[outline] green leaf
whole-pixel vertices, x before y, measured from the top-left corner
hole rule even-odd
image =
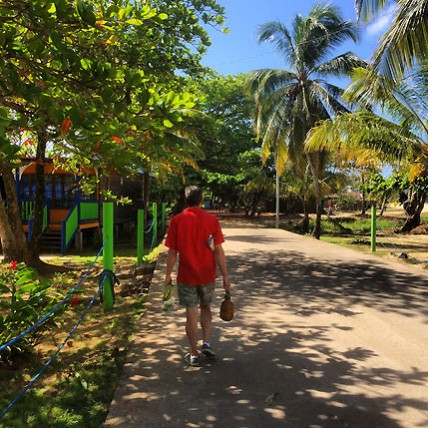
[[[110,17],[118,13],[119,11],[119,7],[116,5],[110,5],[107,10],[106,15]]]
[[[17,294],[23,294],[21,293],[31,292],[37,289],[37,284],[33,282],[24,285],[17,290]]]
[[[132,19],[126,20],[126,23],[131,25],[140,26],[143,24],[143,21],[139,19],[134,19],[136,18]]]
[[[92,65],[92,61],[90,59],[84,58],[80,60],[81,66],[82,64],[82,68],[86,70],[90,69]]]
[[[168,15],[165,13],[160,13],[157,17],[162,20],[164,20],[168,19]]]
[[[172,122],[170,120],[166,119],[164,119],[163,122],[164,126],[168,128],[172,128],[174,126]]]
[[[37,272],[34,270],[30,269],[26,269],[21,271],[20,271],[18,275],[18,279],[16,283],[16,285],[20,285],[25,284],[36,279],[37,276]]]
[[[51,14],[55,14],[57,9],[56,8],[55,2],[54,4],[53,2],[48,10],[49,13]]]

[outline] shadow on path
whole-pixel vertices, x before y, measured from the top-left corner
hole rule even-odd
[[[313,257],[275,233],[255,239],[250,236],[235,234],[230,229],[227,234],[229,265],[235,286],[233,295],[236,307],[236,318],[230,323],[220,322],[216,311],[213,338],[219,357],[215,359],[204,359],[200,368],[185,367],[183,360],[185,349],[183,309],[164,314],[160,312],[160,297],[163,271],[158,272],[151,294],[151,302],[130,356],[123,381],[117,392],[106,426],[125,427],[203,427],[209,428],[314,427],[369,427],[384,428],[428,426],[428,396],[426,276],[401,271],[388,266],[368,262],[364,259],[338,261],[336,254],[331,261]],[[220,291],[214,307],[217,312],[222,297]],[[331,248],[326,243],[315,251]],[[404,329],[405,337],[398,336],[399,329]]]

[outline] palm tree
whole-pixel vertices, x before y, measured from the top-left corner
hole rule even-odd
[[[376,77],[380,76],[385,78],[382,82],[390,86],[401,81],[409,71],[413,69],[415,65],[428,59],[428,2],[425,0],[396,0],[396,13],[392,25],[383,36],[374,54],[372,66],[373,70],[370,89],[375,89],[380,83]],[[357,18],[366,22],[372,19],[389,2],[385,0],[354,0],[355,7],[357,14]]]
[[[424,0],[398,0],[395,18],[391,26],[382,38],[368,72],[364,70],[356,70],[354,83],[348,88],[345,98],[351,102],[357,100],[368,109],[354,114],[346,114],[336,118],[334,123],[329,120],[312,130],[307,139],[308,150],[330,150],[335,153],[339,164],[352,160],[364,166],[380,161],[400,165],[402,173],[407,175],[410,185],[403,205],[408,218],[402,230],[407,231],[418,225],[420,221],[420,213],[423,207],[427,193],[423,178],[428,171],[428,162],[426,149],[428,130],[428,24],[428,2]],[[367,22],[375,16],[388,2],[384,0],[354,0],[358,18]],[[374,113],[380,108],[388,113],[388,120]]]
[[[428,172],[427,125],[428,110],[425,103],[426,98],[420,96],[427,91],[425,84],[418,90],[417,85],[412,85],[412,90],[403,84],[394,91],[384,93],[383,105],[390,113],[389,118],[382,117],[371,110],[362,110],[356,113],[347,113],[336,116],[335,121],[327,120],[312,129],[308,134],[306,142],[306,147],[308,151],[328,150],[334,154],[337,164],[344,166],[351,164],[355,167],[377,167],[381,164],[395,165],[402,175],[407,177],[409,183],[406,198],[403,202],[403,206],[407,215],[407,220],[401,230],[407,232],[420,224],[420,215],[425,203],[427,192],[426,176]],[[351,89],[361,86],[358,81]],[[359,93],[351,90],[351,94]],[[363,100],[368,104],[368,99]]]
[[[291,32],[281,22],[268,22],[260,27],[259,42],[272,42],[290,68],[289,70],[277,69],[264,69],[251,72],[248,81],[250,89],[254,95],[257,106],[256,130],[259,137],[263,139],[262,152],[265,159],[272,150],[276,153],[276,164],[279,169],[285,158],[289,158],[298,173],[303,177],[309,165],[313,178],[315,193],[317,198],[317,220],[313,235],[319,239],[322,208],[322,198],[319,180],[325,166],[326,157],[322,152],[305,154],[303,146],[307,133],[318,121],[329,118],[338,112],[348,111],[348,107],[341,97],[343,90],[329,82],[326,78],[345,76],[356,67],[363,67],[367,64],[350,52],[331,58],[331,52],[347,39],[357,41],[357,31],[353,23],[343,20],[338,9],[330,4],[319,4],[314,6],[306,19],[297,14],[293,19]]]

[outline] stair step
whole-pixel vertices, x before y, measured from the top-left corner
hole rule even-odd
[[[48,231],[50,232],[46,232],[42,235],[41,244],[41,248],[42,252],[52,252],[57,253],[59,254],[61,250],[61,234],[54,231]]]

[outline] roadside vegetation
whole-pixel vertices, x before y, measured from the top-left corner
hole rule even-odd
[[[0,422],[0,427],[99,427],[104,421],[124,364],[129,346],[139,318],[144,315],[144,303],[149,288],[127,287],[124,282],[116,291],[117,295],[113,309],[106,312],[98,298],[72,336],[67,339],[69,333],[79,320],[98,288],[98,275],[102,269],[102,262],[98,261],[89,275],[78,290],[51,320],[26,339],[25,346],[20,342],[11,347],[12,353],[3,353],[0,362],[0,406],[3,410],[24,388],[54,354],[65,339],[64,347],[44,373],[15,405],[8,412]],[[42,297],[49,302],[61,300],[79,281],[93,262],[94,256],[69,256],[49,259],[49,263],[69,268],[68,272],[46,276],[38,280],[48,292]],[[132,249],[125,249],[125,255],[118,254],[115,258],[115,270],[127,276],[135,267],[135,258],[127,254]],[[7,322],[7,315],[12,313],[5,304],[9,296],[3,292],[0,312],[4,317],[0,335],[11,337],[20,332],[9,330],[11,324]],[[27,316],[21,311],[13,316],[22,330]],[[10,275],[11,267],[3,264],[0,268],[2,275]],[[21,294],[26,297],[31,294],[27,287]],[[33,299],[40,300],[40,295],[33,294]],[[33,302],[33,309],[38,306]]]

